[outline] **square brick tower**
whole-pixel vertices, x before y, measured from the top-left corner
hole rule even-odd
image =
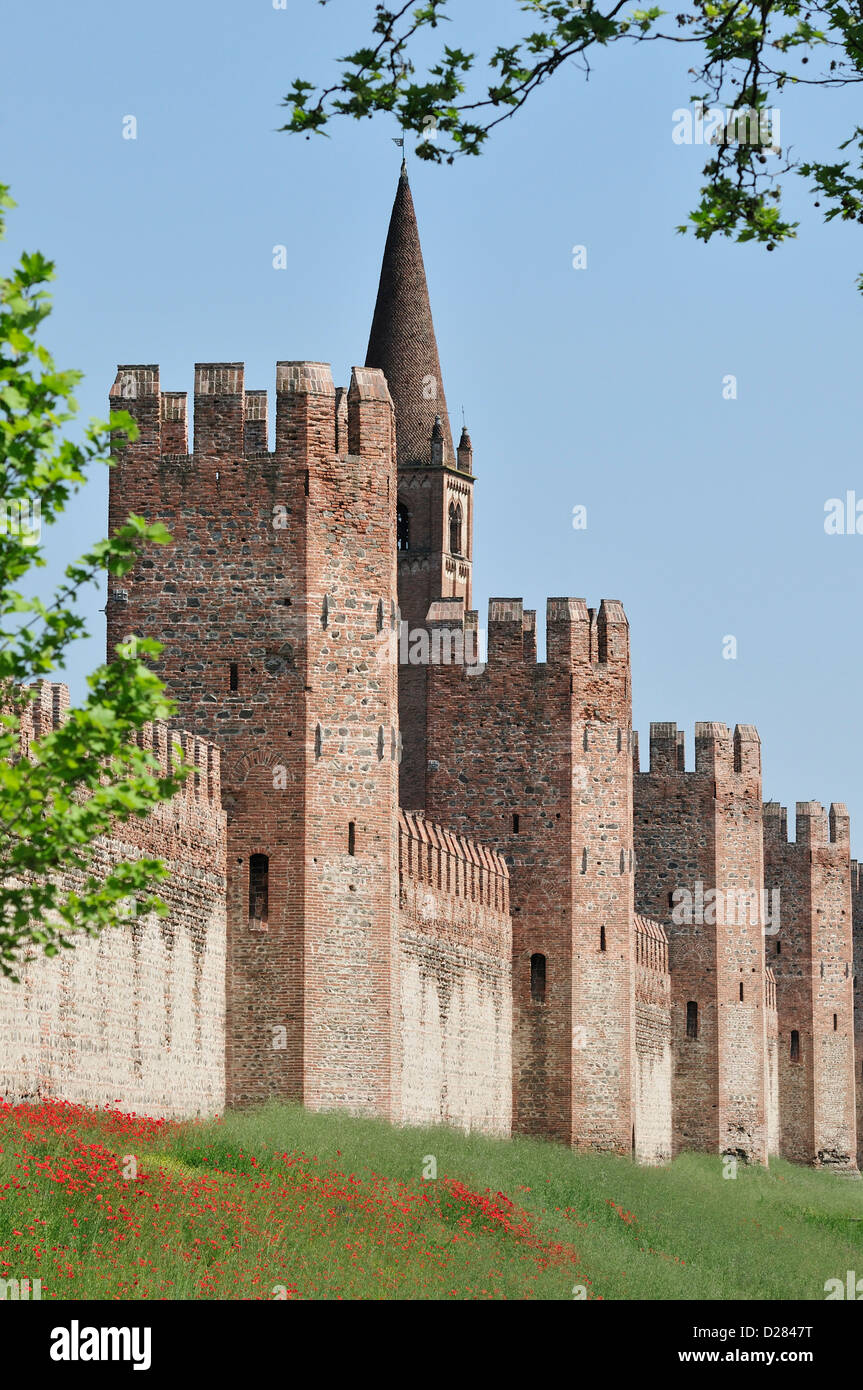
[[[765,961],[762,903],[763,873],[760,742],[754,726],[738,725],[733,733],[722,723],[697,723],[695,733],[695,771],[685,770],[683,735],[673,723],[653,723],[650,732],[650,770],[634,779],[634,821],[637,910],[667,926],[672,987],[673,1153],[688,1149],[733,1154],[754,1162],[767,1162]]]
[[[828,816],[819,802],[796,803],[796,843],[788,840],[786,811],[777,803],[764,804],[765,881],[768,891],[779,890],[779,932],[767,937],[770,964],[776,977],[780,1130],[780,1155],[793,1161],[851,1171],[856,1170],[857,1150],[855,1087],[853,924],[849,818],[845,805],[832,804]]]
[[[513,938],[513,1124],[516,1132],[541,1135],[570,1144],[629,1153],[634,1148],[635,1074],[631,704],[628,624],[620,602],[604,600],[597,613],[579,599],[553,598],[547,604],[547,661],[537,663],[536,616],[517,599],[492,599],[489,610],[488,663],[479,674],[460,663],[429,666],[427,795],[429,815],[502,851],[509,866]],[[454,600],[433,610],[436,626],[456,637],[477,619]]]
[[[440,598],[461,597],[466,610],[470,608],[473,543],[473,461],[471,440],[464,429],[458,450],[454,450],[414,206],[406,168],[403,162],[387,238],[366,361],[367,366],[383,370],[395,406],[398,477],[398,589],[402,623],[406,624],[406,646],[420,639],[427,630],[428,608]],[[426,803],[426,735],[427,665],[404,662],[399,666],[399,703],[403,748],[400,772],[400,801],[408,809],[423,809]]]
[[[173,543],[148,549],[132,573],[108,590],[108,651],[130,632],[164,644],[156,668],[178,706],[178,725],[213,740],[221,748],[223,800],[228,816],[227,1097],[232,1105],[278,1096],[389,1116],[399,1094],[397,959],[398,866],[396,821],[398,734],[395,669],[378,655],[396,616],[394,427],[391,401],[381,372],[355,368],[349,390],[336,392],[328,365],[284,361],[277,366],[275,450],[267,451],[267,393],[245,390],[242,364],[199,364],[195,369],[194,448],[189,452],[184,393],[160,393],[157,367],[120,367],[110,403],[132,412],[141,437],[120,451],[110,479],[110,526],[117,527],[131,511],[165,523]]]

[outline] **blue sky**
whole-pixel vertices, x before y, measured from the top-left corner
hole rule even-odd
[[[858,740],[862,537],[824,534],[824,501],[863,489],[859,435],[861,300],[853,284],[863,265],[861,228],[823,224],[799,178],[786,178],[786,210],[801,221],[799,240],[773,252],[675,235],[696,197],[704,150],[672,142],[672,113],[690,99],[687,51],[652,45],[595,54],[589,82],[575,69],[561,74],[489,142],[485,156],[440,169],[410,161],[449,405],[456,425],[463,405],[474,443],[477,481],[475,600],[483,620],[489,595],[520,595],[543,614],[547,594],[622,599],[631,623],[635,722],[645,763],[649,720],[676,720],[686,731],[690,767],[696,719],[756,723],[763,740],[765,798],[849,803],[853,851],[863,855],[863,740]],[[279,135],[280,101],[295,76],[329,78],[332,57],[360,45],[373,7],[371,0],[292,0],[283,12],[267,0],[135,5],[49,2],[10,9],[3,19],[7,65],[0,100],[0,175],[18,201],[0,261],[37,247],[57,261],[55,308],[46,337],[60,364],[82,368],[81,416],[102,415],[117,363],[159,362],[163,389],[191,390],[194,361],[245,360],[247,386],[273,389],[277,359],[329,360],[340,383],[363,361],[399,158],[391,120],[336,125],[330,140]],[[854,93],[791,93],[782,105],[782,140],[797,155],[827,158],[856,123]],[[95,476],[48,543],[49,577],[106,530],[107,476]],[[449,40],[484,52],[521,22],[514,2],[453,0]],[[74,692],[104,655],[103,592],[86,598],[92,638],[78,645],[67,673]],[[272,247],[287,246],[289,269],[273,270]],[[588,507],[588,529],[573,531],[572,508]],[[587,269],[572,269],[572,246],[587,246]],[[724,375],[737,376],[738,399],[723,400]],[[137,140],[122,139],[124,116],[137,117]],[[722,659],[725,636],[737,637],[737,660]]]

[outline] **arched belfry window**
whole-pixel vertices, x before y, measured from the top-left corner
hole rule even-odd
[[[400,551],[406,551],[410,549],[410,515],[407,506],[402,502],[397,503],[397,549]]]
[[[249,861],[249,915],[250,925],[265,927],[268,921],[268,894],[269,860],[266,854],[253,854]]]
[[[450,544],[450,553],[457,555],[462,555],[462,525],[463,517],[461,504],[451,503],[449,510]]]

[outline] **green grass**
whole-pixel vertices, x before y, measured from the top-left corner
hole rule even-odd
[[[863,1184],[774,1160],[769,1169],[739,1167],[736,1179],[724,1179],[721,1159],[689,1154],[662,1168],[640,1168],[625,1158],[575,1154],[562,1147],[531,1140],[498,1141],[445,1129],[394,1128],[380,1122],[274,1104],[207,1124],[155,1127],[71,1107],[0,1108],[0,1277],[42,1278],[42,1298],[271,1298],[282,1292],[291,1298],[573,1298],[576,1287],[602,1299],[825,1299],[824,1282],[863,1269]],[[124,1157],[135,1154],[138,1177],[123,1179]],[[422,1178],[428,1155],[437,1161],[437,1181]]]

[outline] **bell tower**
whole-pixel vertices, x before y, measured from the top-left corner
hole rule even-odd
[[[399,647],[399,710],[403,745],[400,772],[400,804],[407,809],[425,808],[427,760],[426,747],[427,665],[409,660],[429,651],[429,644],[412,640],[419,631],[426,630],[429,607],[440,598],[462,598],[466,609],[470,609],[473,542],[473,463],[471,437],[463,429],[458,449],[454,449],[415,211],[406,166],[403,162],[389,227],[365,365],[384,371],[395,409],[397,458],[397,505],[398,593],[403,635]]]

